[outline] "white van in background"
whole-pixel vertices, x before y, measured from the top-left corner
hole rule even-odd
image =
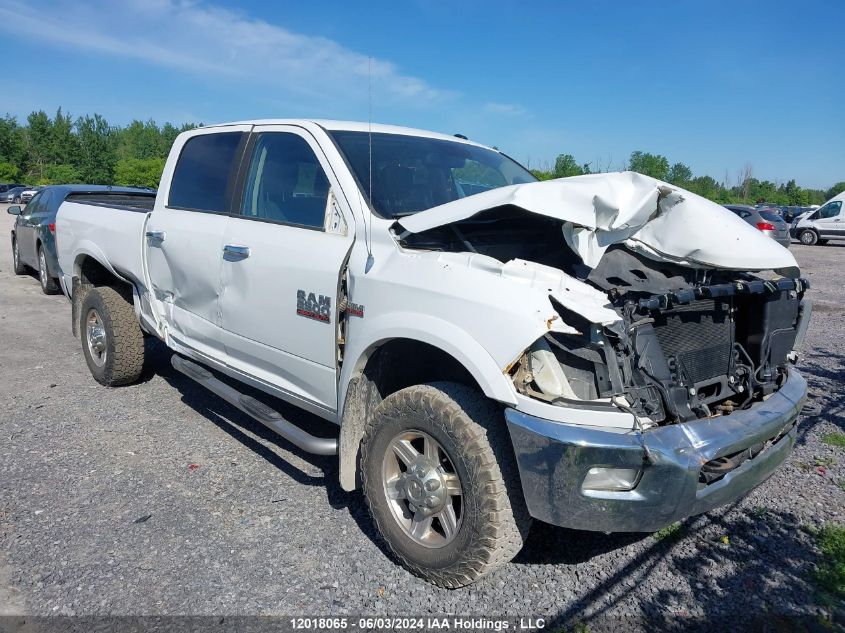
[[[794,219],[790,229],[790,235],[805,245],[824,244],[831,239],[845,239],[845,192],[842,192],[827,202],[817,210],[806,213]]]

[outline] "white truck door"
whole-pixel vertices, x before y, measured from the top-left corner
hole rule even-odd
[[[220,277],[223,258],[223,234],[230,209],[240,161],[251,126],[230,126],[211,130],[200,130],[185,139],[181,148],[174,145],[170,160],[176,163],[166,167],[160,188],[168,193],[166,201],[159,195],[145,231],[145,247],[147,266],[155,307],[167,330],[167,340],[174,348],[187,347],[225,362],[225,349],[219,336],[221,321],[219,306]]]
[[[831,238],[842,237],[845,233],[845,226],[843,226],[842,201],[831,201],[826,204],[815,213],[816,217],[815,224],[822,238]]]
[[[328,411],[337,410],[338,276],[353,242],[350,211],[340,207],[339,184],[322,150],[308,132],[295,126],[255,126],[244,160],[242,194],[239,212],[231,215],[225,231],[221,297],[221,308],[226,350],[231,366],[282,389],[293,401]]]

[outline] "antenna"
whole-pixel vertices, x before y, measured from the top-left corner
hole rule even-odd
[[[368,255],[365,269],[365,273],[369,271],[373,264],[374,260],[372,252],[372,218],[373,200],[372,193],[373,181],[372,148],[372,73],[371,71],[372,59],[371,55],[368,59],[368,157],[369,163],[368,192],[369,208],[368,210],[369,222],[365,216],[365,242]]]

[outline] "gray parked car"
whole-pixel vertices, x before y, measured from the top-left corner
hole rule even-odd
[[[762,232],[775,240],[784,247],[789,248],[791,242],[791,238],[789,232],[789,226],[778,213],[770,209],[757,209],[754,207],[746,205],[723,205],[728,209],[750,224],[756,227]]]
[[[21,204],[21,195],[23,191],[28,188],[25,186],[14,186],[16,187],[9,188],[6,192],[0,193],[0,200],[10,204]]]
[[[8,213],[18,216],[11,232],[11,240],[15,273],[19,275],[25,274],[30,268],[38,271],[42,290],[45,294],[56,294],[61,292],[57,279],[61,273],[57,257],[55,233],[56,215],[59,207],[66,199],[83,200],[87,202],[96,202],[99,193],[108,192],[110,196],[109,200],[114,203],[114,193],[127,192],[137,196],[139,192],[154,199],[155,193],[142,189],[96,185],[55,185],[41,188],[24,208],[15,205],[8,208]]]

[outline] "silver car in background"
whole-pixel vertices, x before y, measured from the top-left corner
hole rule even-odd
[[[44,188],[43,186],[39,186],[35,187],[31,187],[23,190],[20,194],[20,204],[28,204],[36,194]]]
[[[778,213],[770,209],[757,209],[754,207],[746,205],[723,205],[728,209],[762,232],[775,240],[785,248],[789,248],[791,241],[789,230],[789,226]]]

